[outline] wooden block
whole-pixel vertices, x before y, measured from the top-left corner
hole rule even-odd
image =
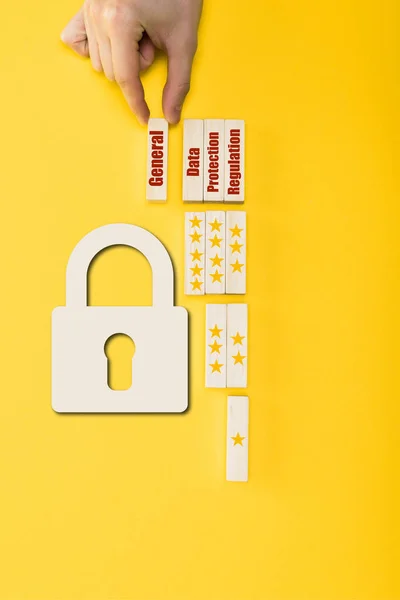
[[[149,119],[148,128],[148,146],[147,169],[147,189],[146,196],[147,200],[156,201],[166,201],[167,197],[167,177],[168,155],[168,124],[165,119],[157,118],[155,119]]]
[[[244,162],[245,152],[245,126],[243,120],[225,120],[225,188],[224,198],[225,202],[243,202],[245,197],[244,187],[245,183],[245,166]]]
[[[205,267],[205,212],[185,212],[185,294],[190,295],[204,295],[205,291],[204,287]]]
[[[188,119],[184,121],[183,163],[183,202],[203,202],[203,197],[204,153],[203,125],[203,121],[196,119]]]
[[[226,304],[206,304],[206,388],[226,388],[226,325]]]
[[[226,478],[229,481],[242,482],[248,482],[248,433],[249,411],[249,401],[247,396],[229,396],[227,404],[227,447],[226,470]]]
[[[225,211],[206,211],[206,294],[225,294],[226,264],[226,234]]]
[[[225,164],[224,160],[225,148],[224,142],[225,130],[225,122],[221,119],[213,119],[204,121],[204,201],[209,202],[223,202],[224,198],[224,186]]]
[[[246,232],[246,212],[242,211],[227,211],[226,216],[226,294],[246,294],[246,257],[247,253],[246,248],[247,237]]]
[[[248,304],[227,304],[227,388],[247,388],[248,344]]]

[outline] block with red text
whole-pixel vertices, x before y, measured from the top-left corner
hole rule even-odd
[[[185,295],[204,295],[205,291],[204,279],[205,277],[205,212],[185,212]]]
[[[225,124],[224,120],[220,119],[204,120],[204,202],[223,202],[224,198],[224,175],[225,171],[224,158],[224,146]]]
[[[247,256],[246,243],[247,238],[246,231],[246,211],[226,211],[226,294],[246,294],[246,254]]]
[[[203,120],[195,119],[184,120],[183,162],[183,201],[188,202],[203,202],[203,197],[204,154],[203,129]]]
[[[148,125],[148,144],[147,167],[147,182],[146,199],[152,201],[166,201],[167,197],[167,178],[168,156],[168,124],[165,119],[157,118],[150,118]]]
[[[234,482],[248,482],[248,446],[249,424],[249,400],[247,396],[229,396],[227,403],[227,442],[226,465],[226,480]]]
[[[227,388],[247,388],[248,343],[248,305],[243,303],[236,304],[227,304]]]
[[[206,304],[206,388],[226,388],[226,336],[227,308],[225,304]]]
[[[245,192],[244,188],[245,182],[245,166],[244,162],[245,152],[245,125],[243,120],[225,120],[225,163],[224,198],[225,202],[243,202],[245,197]]]
[[[226,269],[225,265],[226,261],[226,228],[225,221],[226,215],[225,211],[206,211],[206,218],[206,294],[225,294],[225,289]]]

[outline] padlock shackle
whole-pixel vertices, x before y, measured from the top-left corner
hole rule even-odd
[[[90,264],[97,254],[106,248],[118,245],[128,246],[141,252],[148,260],[152,268],[153,290],[153,306],[174,306],[174,276],[171,258],[163,244],[150,232],[138,226],[127,224],[109,224],[96,229],[89,233],[78,243],[72,252],[68,262],[66,276],[66,306],[71,307],[77,307],[87,306],[87,275]]]

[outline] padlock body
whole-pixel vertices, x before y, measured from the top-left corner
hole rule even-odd
[[[78,308],[58,307],[53,311],[52,320],[52,406],[55,411],[61,413],[182,413],[188,408],[188,313],[184,307],[95,307]],[[107,359],[104,348],[106,342],[113,334],[127,334],[135,342],[135,352],[132,362],[132,387],[128,390],[116,391],[109,389],[107,381]]]

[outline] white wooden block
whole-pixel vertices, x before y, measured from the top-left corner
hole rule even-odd
[[[221,119],[212,119],[204,121],[204,201],[209,202],[223,202],[224,198],[224,186],[225,164],[224,160],[225,150],[224,140],[225,132],[225,122]]]
[[[242,482],[248,482],[248,433],[249,411],[249,401],[247,396],[228,396],[227,411],[227,447],[226,470],[226,478],[229,481]]]
[[[227,388],[247,388],[248,344],[248,304],[227,304]]]
[[[225,191],[224,198],[225,202],[243,202],[245,195],[244,189],[245,181],[245,166],[244,162],[245,152],[245,126],[243,120],[225,120]]]
[[[183,201],[188,202],[203,202],[203,197],[204,153],[203,126],[203,120],[193,119],[186,119],[184,123],[183,162]]]
[[[204,287],[205,269],[205,223],[206,217],[205,212],[185,212],[185,294],[190,295],[204,295],[205,291]]]
[[[206,294],[225,294],[226,264],[226,216],[224,211],[206,211]]]
[[[247,269],[246,260],[247,253],[246,248],[247,243],[246,224],[246,212],[242,211],[227,211],[226,216],[226,294],[246,294],[246,273]]]
[[[168,155],[168,124],[166,120],[161,118],[151,118],[148,124],[148,146],[147,169],[147,189],[146,196],[147,200],[156,201],[166,201],[167,197],[167,177]]]
[[[227,317],[226,304],[206,304],[206,388],[226,388],[226,327]]]

